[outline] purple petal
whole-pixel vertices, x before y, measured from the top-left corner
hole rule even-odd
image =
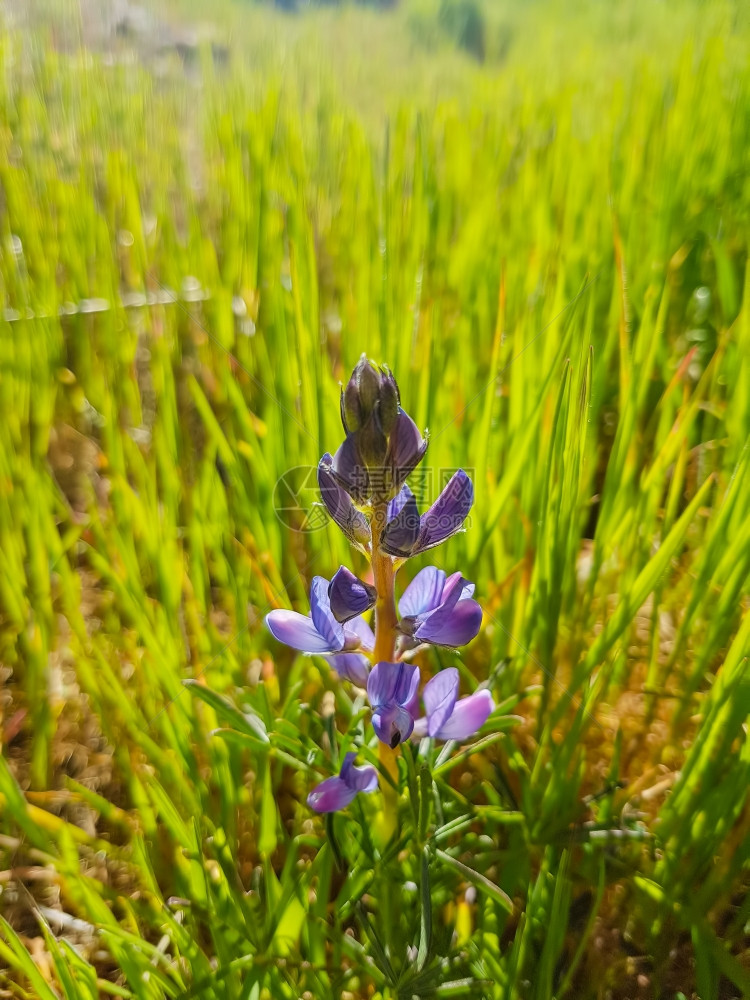
[[[403,706],[412,701],[419,685],[419,670],[415,665],[407,663],[393,663],[385,661],[381,661],[374,666],[368,678],[367,691],[371,705],[375,708],[393,703]]]
[[[412,715],[407,709],[395,704],[376,709],[372,716],[373,727],[379,739],[393,748],[408,739],[414,729],[414,720]]]
[[[414,632],[414,637],[424,642],[451,647],[461,646],[471,641],[477,634],[481,626],[482,612],[478,603],[471,599],[457,601],[453,608],[440,607],[435,611],[423,616],[420,623]]]
[[[414,718],[418,704],[418,691],[420,680],[420,671],[417,666],[407,663],[402,663],[402,671],[396,685],[395,696],[395,701],[410,712]]]
[[[349,494],[338,484],[331,471],[332,459],[331,454],[325,453],[318,466],[318,481],[322,499],[331,517],[353,544],[366,547],[371,543],[371,534],[369,524],[364,514],[356,509]]]
[[[331,611],[338,622],[343,623],[354,617],[362,614],[375,604],[376,596],[375,588],[359,579],[347,568],[342,566],[333,577],[328,588],[328,594]]]
[[[357,502],[366,502],[370,493],[370,485],[368,471],[362,460],[355,435],[349,434],[346,438],[333,457],[330,468],[335,481]]]
[[[360,616],[349,621],[344,628],[345,642],[346,648],[349,649],[361,647],[365,651],[370,652],[374,649],[375,641],[374,633],[369,625]]]
[[[386,464],[392,475],[392,489],[399,489],[409,474],[413,471],[424,455],[427,448],[427,442],[422,436],[416,425],[409,415],[399,407],[395,425],[389,436]]]
[[[368,677],[367,689],[368,697],[372,706],[387,704],[392,701],[403,664],[382,661],[375,664]]]
[[[328,661],[339,676],[362,688],[366,688],[369,672],[369,664],[367,658],[357,653],[340,653],[328,657]]]
[[[405,558],[409,556],[417,538],[420,528],[420,519],[417,504],[413,495],[410,490],[404,500],[401,509],[395,517],[387,523],[380,540],[380,548],[381,552],[397,557]],[[408,487],[404,486],[399,496],[399,498]]]
[[[456,668],[451,667],[441,671],[427,683],[423,692],[423,699],[428,721],[428,735],[434,738],[450,717],[456,703],[459,683],[459,674]]]
[[[412,554],[422,552],[441,543],[460,530],[471,508],[474,498],[474,489],[471,480],[463,470],[458,470],[452,477],[435,502],[422,517],[419,535]]]
[[[483,689],[457,702],[450,717],[437,734],[436,738],[443,740],[463,740],[468,738],[478,731],[484,724],[494,708],[494,703],[489,690]]]
[[[324,577],[314,576],[312,583],[310,597],[311,615],[314,626],[327,643],[329,650],[336,651],[343,650],[345,644],[344,627],[336,620],[331,610],[328,595],[329,582]]]
[[[435,609],[440,603],[446,580],[446,573],[433,566],[429,566],[420,571],[406,588],[398,604],[400,614],[404,617],[415,617],[426,613]]]
[[[408,485],[404,484],[398,494],[393,499],[388,502],[387,511],[387,522],[391,521],[400,513],[407,501],[413,494]]]
[[[355,766],[353,762],[356,758],[356,753],[351,752],[346,754],[340,773],[341,777],[349,787],[357,791],[368,792],[374,791],[378,786],[378,778],[377,771],[371,765]]]
[[[337,811],[344,808],[351,803],[357,793],[358,789],[350,786],[339,776],[334,776],[325,780],[310,792],[307,799],[308,806],[317,812],[322,813]]]
[[[467,582],[458,570],[446,579],[440,599],[439,606],[445,610],[451,610],[462,597]]]
[[[280,609],[269,612],[264,620],[269,630],[276,639],[295,649],[309,654],[335,652],[337,647],[332,647],[329,641],[317,631],[311,618],[286,609]]]

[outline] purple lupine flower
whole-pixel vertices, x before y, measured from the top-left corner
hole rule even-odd
[[[331,609],[328,593],[329,583],[324,577],[315,576],[312,582],[310,597],[311,613],[307,615],[284,609],[275,610],[266,615],[265,621],[267,626],[276,639],[304,653],[324,655],[341,676],[361,686],[365,686],[368,674],[368,663],[365,657],[353,651],[359,649],[370,652],[374,647],[374,636],[370,627],[360,616],[347,622],[345,626],[337,621]]]
[[[473,485],[468,475],[462,470],[457,470],[431,507],[420,517],[414,496],[408,486],[404,485],[399,494],[389,503],[389,519],[380,541],[380,548],[383,553],[399,558],[407,558],[425,551],[441,543],[460,531],[473,503],[474,497]]]
[[[399,623],[399,630],[415,645],[422,642],[454,648],[470,642],[478,633],[482,619],[481,606],[472,599],[474,585],[466,581],[458,571],[447,578],[445,573],[435,567],[427,567],[418,573],[403,593],[398,606],[402,617]]]
[[[325,472],[357,503],[365,504],[374,498],[379,500],[392,498],[425,454],[427,443],[411,418],[401,407],[398,386],[388,366],[376,366],[363,354],[341,396],[341,418],[347,436],[331,460],[323,459]]]
[[[318,464],[318,482],[323,501],[330,515],[352,544],[364,551],[369,549],[371,541],[371,530],[365,515],[355,507],[349,494],[340,486],[331,472],[332,456],[326,452]]]
[[[378,776],[374,767],[370,765],[359,767],[355,766],[356,752],[346,753],[339,775],[328,778],[313,789],[308,796],[307,803],[315,811],[321,813],[333,812],[345,808],[359,792],[370,793],[378,788]]]
[[[377,595],[375,587],[361,580],[346,567],[341,566],[332,579],[329,586],[328,593],[331,610],[337,621],[344,623],[357,616],[362,614],[374,606]]]
[[[426,715],[415,722],[413,731],[415,736],[426,736],[442,740],[464,740],[475,734],[484,724],[495,706],[490,691],[483,689],[457,701],[459,682],[459,674],[457,668],[446,668],[434,676],[425,686],[422,696]]]
[[[418,701],[417,695],[420,678],[420,671],[415,665],[402,662],[396,663],[383,661],[376,664],[370,673],[367,683],[367,692],[373,712],[372,717],[372,724],[379,739],[393,748],[408,738],[412,733]]]

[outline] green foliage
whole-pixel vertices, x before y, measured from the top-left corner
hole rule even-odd
[[[485,24],[481,6],[477,0],[441,0],[438,16],[439,22],[444,31],[453,39],[456,45],[475,58],[481,61],[484,57],[486,48],[485,35]]]
[[[539,997],[730,996],[748,993],[748,884],[750,463],[749,27],[737,5],[719,0],[705,5],[540,5],[483,14],[486,62],[411,50],[408,9],[388,14],[348,9],[287,18],[266,9],[222,8],[233,31],[228,69],[199,43],[194,64],[175,43],[88,36],[66,3],[45,23],[9,24],[0,41],[0,735],[0,989],[12,996],[163,998]],[[488,680],[498,708],[472,745],[405,749],[398,761],[396,811],[386,816],[383,792],[363,797],[325,824],[304,806],[306,795],[364,735],[365,699],[333,678],[326,662],[279,648],[262,625],[273,606],[306,607],[310,577],[331,574],[350,555],[338,532],[315,519],[314,492],[289,471],[312,466],[340,439],[338,385],[362,352],[393,367],[410,414],[431,431],[425,501],[436,496],[444,470],[472,469],[477,498],[466,532],[447,543],[442,564],[471,576],[486,614],[483,633],[464,653],[423,656],[422,671],[458,665],[464,694]],[[359,753],[380,768],[374,746]]]

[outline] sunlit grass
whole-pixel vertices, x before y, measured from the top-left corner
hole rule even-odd
[[[634,8],[633,17],[547,5],[512,20],[515,41],[505,60],[478,67],[452,51],[418,52],[405,33],[409,13],[325,12],[299,22],[231,8],[231,69],[215,67],[206,48],[187,72],[174,52],[141,63],[123,42],[109,52],[62,46],[60,31],[7,29],[0,44],[0,282],[0,734],[0,990],[13,997],[515,997],[720,997],[750,995],[747,790],[750,773],[748,650],[750,352],[748,27],[729,3]],[[335,735],[361,728],[364,704],[337,685],[325,663],[283,651],[263,629],[262,614],[276,606],[306,607],[310,577],[331,574],[350,554],[333,527],[301,532],[303,514],[277,516],[279,478],[339,444],[339,385],[363,351],[393,367],[410,414],[431,433],[426,490],[434,498],[444,469],[472,469],[477,498],[466,533],[451,539],[440,558],[476,582],[485,628],[461,658],[444,651],[422,659],[425,670],[457,664],[466,689],[489,677],[497,708],[474,754],[432,759],[433,786],[406,750],[401,761],[409,788],[390,841],[374,794],[326,827],[304,806],[306,794],[348,749]]]

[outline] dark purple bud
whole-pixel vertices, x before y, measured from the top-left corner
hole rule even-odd
[[[355,435],[350,435],[348,439],[355,439],[358,455],[362,464],[369,470],[379,470],[383,468],[388,448],[388,440],[380,425],[379,421],[373,417],[366,422]],[[374,477],[370,476],[371,484]]]
[[[357,387],[353,377],[342,390],[341,397],[341,418],[344,428],[347,433],[353,432],[359,430],[362,424],[362,417]]]
[[[349,434],[334,455],[331,462],[330,471],[336,483],[358,503],[365,504],[371,496],[370,473],[358,448],[358,434]]]
[[[343,565],[333,577],[328,589],[328,593],[331,610],[337,621],[344,623],[370,609],[375,604],[377,593],[373,586],[362,581]]]
[[[333,458],[327,452],[321,460],[318,467],[318,481],[322,499],[330,515],[351,542],[360,548],[367,549],[371,541],[371,531],[366,516],[354,506],[351,496],[338,483],[331,470]]]
[[[381,428],[386,435],[390,434],[395,425],[399,409],[400,402],[398,386],[393,375],[387,366],[382,366],[381,382],[379,404],[379,414]]]
[[[381,381],[380,373],[374,364],[367,359],[363,354],[354,372],[357,382],[358,396],[363,422],[367,422],[375,410],[379,401]]]

